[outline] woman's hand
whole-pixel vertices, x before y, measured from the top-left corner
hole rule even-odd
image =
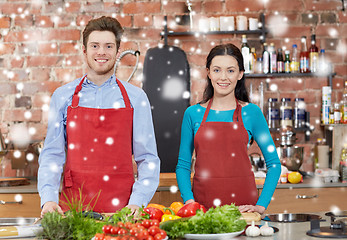
[[[185,204],[185,205],[196,201],[194,199],[190,199],[186,201]]]
[[[140,208],[139,206],[130,204],[130,205],[125,206],[131,210],[131,214],[129,215],[134,215],[135,219],[138,215],[139,213],[139,208]]]
[[[252,206],[254,205],[242,205],[238,207],[240,212],[258,212],[259,214],[263,214],[265,211],[265,207],[258,205]]]
[[[41,215],[41,217],[42,219],[44,215],[48,212],[52,212],[56,211],[62,215],[64,214],[64,213],[61,208],[57,203],[52,201],[49,201],[45,203],[42,208]]]

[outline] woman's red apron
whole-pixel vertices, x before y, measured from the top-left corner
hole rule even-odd
[[[207,117],[211,107],[213,98],[211,99],[206,110],[201,124],[195,136],[194,143],[196,155],[195,172],[193,180],[193,191],[195,200],[209,208],[219,204],[222,205],[233,203],[236,205],[246,205],[244,204],[256,205],[258,196],[251,164],[247,154],[248,134],[243,125],[241,114],[241,105],[237,101],[237,106],[233,116],[233,122],[206,122]]]
[[[116,80],[122,94],[125,104],[125,108],[99,109],[82,107],[78,106],[79,102],[79,95],[85,76],[75,90],[73,97],[71,106],[68,107],[67,114],[66,132],[67,142],[67,158],[65,167],[62,193],[60,203],[64,211],[68,210],[68,206],[63,203],[75,199],[79,200],[81,194],[83,205],[85,206],[89,205],[92,210],[98,212],[115,212],[128,204],[134,181],[132,162],[132,148],[133,108],[131,107],[129,98],[124,87],[117,78]]]

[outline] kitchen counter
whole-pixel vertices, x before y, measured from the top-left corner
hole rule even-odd
[[[347,187],[347,183],[340,183],[342,182],[334,183],[323,183],[310,178],[303,180],[303,183],[293,184],[288,183],[282,184],[281,183],[277,185],[277,189],[284,189],[305,188],[319,188],[342,187]],[[0,193],[37,193],[37,181],[31,180],[29,185],[20,186],[6,187],[0,187]],[[177,186],[176,178],[175,177],[175,173],[160,173],[160,181],[158,191],[169,191],[171,186]],[[264,185],[257,185],[257,189],[262,189]]]
[[[284,223],[268,222],[270,227],[271,226],[276,227],[280,230],[277,232],[272,236],[264,237],[265,236],[253,237],[249,237],[242,235],[235,238],[235,239],[244,240],[314,240],[323,239],[321,238],[313,237],[306,235],[306,232],[310,230],[310,222],[292,223]],[[326,222],[322,222],[320,223],[321,227],[330,225],[330,218],[325,216],[323,211],[319,213],[313,213],[311,214],[316,214],[321,216],[321,218],[326,220]],[[265,224],[265,220],[257,223],[262,225]],[[23,239],[36,239],[34,238],[20,238]]]

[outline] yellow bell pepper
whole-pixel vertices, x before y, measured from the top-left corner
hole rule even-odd
[[[180,217],[176,215],[175,214],[170,208],[164,208],[165,213],[168,209],[170,212],[170,214],[166,214],[162,215],[161,222],[164,222],[169,220],[173,220],[181,218],[182,217]]]

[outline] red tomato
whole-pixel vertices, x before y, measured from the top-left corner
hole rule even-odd
[[[129,239],[130,240],[137,240],[136,237],[131,236]]]
[[[105,235],[101,233],[96,233],[94,237],[95,240],[103,240]]]
[[[137,232],[138,233],[139,232],[138,228],[134,227],[132,228],[131,228],[129,232],[130,232],[130,234],[135,236]]]
[[[158,233],[154,236],[154,240],[163,240],[164,239],[160,233]]]
[[[112,237],[108,235],[109,236],[106,236],[102,239],[105,240],[111,240]]]
[[[110,232],[110,234],[114,235],[118,233],[118,231],[120,228],[116,226],[112,226],[114,227],[111,227]]]
[[[111,233],[110,232],[110,229],[113,227],[110,225],[105,225],[102,227],[102,231],[107,234]]]
[[[160,223],[158,220],[154,219],[155,220],[152,220],[150,225],[153,226],[159,226],[159,222]]]
[[[125,228],[130,229],[132,227],[133,223],[129,222],[127,222],[124,224]]]
[[[116,224],[120,227],[124,227],[124,223],[123,222],[119,222]]]
[[[127,233],[129,232],[125,229],[124,228],[120,228],[117,233],[117,234],[122,235],[126,234]]]
[[[154,237],[150,235],[147,237],[147,240],[154,240]]]
[[[161,229],[160,230],[160,234],[162,235],[163,239],[165,239],[167,235],[166,231]]]
[[[148,233],[152,236],[154,236],[159,233],[160,233],[160,230],[158,226],[152,226],[148,229]]]
[[[143,220],[141,224],[142,224],[143,227],[148,228],[151,226],[151,221],[148,219],[144,219],[146,220]]]
[[[135,223],[135,225],[134,223],[135,227],[139,228],[143,226],[141,223]]]

